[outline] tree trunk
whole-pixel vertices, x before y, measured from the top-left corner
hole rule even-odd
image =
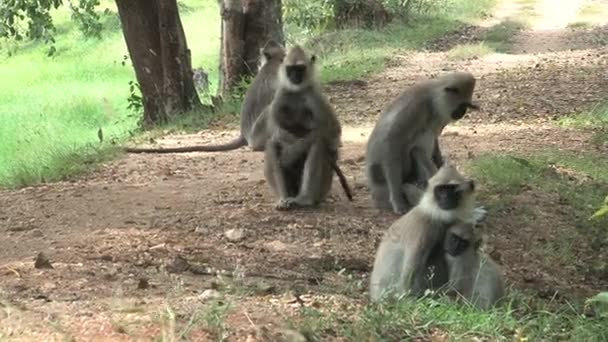
[[[245,18],[245,35],[244,39],[245,43],[244,57],[246,72],[247,75],[254,75],[257,71],[257,67],[260,56],[260,50],[268,40],[273,39],[284,46],[284,38],[282,18],[282,4],[281,0],[245,0],[244,8]]]
[[[268,40],[273,39],[284,45],[284,38],[282,20],[282,5],[281,0],[222,0],[222,36],[220,69],[221,73],[219,92],[223,97],[233,91],[235,86],[245,77],[256,75],[260,54],[260,50]]]
[[[150,125],[167,121],[201,104],[193,84],[190,56],[178,11],[176,0],[116,0],[118,10],[126,43],[142,93],[144,112],[144,124]]]
[[[220,94],[228,94],[239,82],[244,72],[244,66],[242,60],[244,45],[243,36],[244,38],[244,16],[242,2],[241,0],[222,0],[221,15],[222,19],[221,32],[222,38],[220,52],[220,70],[222,77],[220,77],[220,86],[219,88]]]

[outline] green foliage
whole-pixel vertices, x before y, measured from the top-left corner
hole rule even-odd
[[[602,218],[600,217],[608,216],[608,196],[605,197],[602,207],[596,212],[592,215],[591,219]]]
[[[14,0],[0,2],[0,38],[13,39],[20,41],[26,38],[33,40],[41,40],[45,43],[51,45],[47,53],[50,56],[55,54],[57,48],[54,46],[56,29],[51,14],[51,10],[57,9],[63,4],[63,0]],[[98,36],[102,26],[99,22],[99,15],[95,13],[94,7],[99,5],[99,0],[80,0],[76,7],[68,0],[69,5],[72,10],[72,16],[79,22],[82,32],[87,36]],[[22,23],[27,23],[27,30],[22,30]]]
[[[592,308],[599,317],[608,318],[608,292],[602,292],[587,300],[585,304],[588,308]],[[607,199],[608,201],[608,196]]]
[[[330,27],[333,22],[334,16],[333,0],[285,0],[282,2],[283,6],[283,16],[284,20],[287,25],[294,25],[305,32],[302,34],[310,34],[322,32]]]
[[[492,310],[482,311],[468,304],[456,304],[446,298],[423,298],[416,300],[405,298],[396,303],[365,306],[354,318],[352,312],[340,312],[328,313],[310,308],[302,308],[300,314],[301,318],[290,324],[312,340],[380,341],[397,341],[426,340],[435,335],[439,340],[456,341],[470,341],[475,340],[494,341],[509,340],[528,341],[544,340],[602,341],[608,338],[608,331],[604,328],[608,321],[603,317],[586,317],[581,314],[586,308],[574,303],[567,303],[563,305],[545,304],[526,294],[512,291],[503,306]]]
[[[95,37],[100,38],[102,27],[99,14],[95,12],[95,7],[100,4],[99,0],[79,0],[77,7],[70,1],[68,1],[69,6],[72,11],[72,19],[79,24],[80,31],[87,37]],[[109,11],[106,8],[106,15]]]
[[[66,4],[53,12],[53,19],[57,28],[55,45],[58,52],[51,60],[42,54],[49,48],[43,41],[11,41],[12,55],[0,57],[0,165],[0,187],[13,188],[42,182],[67,179],[114,155],[116,147],[137,132],[140,118],[137,107],[139,93],[136,83],[129,85],[135,78],[121,30],[119,25],[105,25],[118,19],[113,1],[103,1],[98,9],[105,26],[100,39],[83,39],[83,35],[71,17],[72,10]],[[219,54],[220,14],[216,1],[185,0],[192,11],[181,17],[192,53],[193,67],[202,67],[208,71],[212,94],[217,87]],[[170,125],[158,129],[198,129],[208,124],[213,117],[210,112],[192,112]],[[101,127],[104,136],[103,143],[99,143],[98,132]],[[2,53],[6,42],[0,38]],[[133,102],[135,112],[126,107]],[[200,39],[200,32],[205,32],[205,39]],[[126,99],[134,95],[131,102]]]
[[[446,0],[446,8],[436,8],[425,15],[416,16],[406,25],[400,22],[394,22],[383,28],[375,30],[351,29],[323,33],[311,39],[305,44],[314,51],[320,58],[322,81],[328,82],[357,79],[378,71],[382,70],[390,59],[408,49],[416,49],[465,23],[477,18],[487,12],[494,4],[494,0]],[[287,27],[291,40],[305,40],[309,37],[296,35]]]

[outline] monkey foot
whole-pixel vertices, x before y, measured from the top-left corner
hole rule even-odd
[[[297,198],[286,198],[278,201],[275,207],[278,210],[288,210],[298,208],[310,207],[314,205],[312,204],[304,203],[300,200]]]
[[[474,224],[478,224],[484,221],[487,216],[487,211],[484,206],[481,206],[474,208],[472,213],[473,221]]]

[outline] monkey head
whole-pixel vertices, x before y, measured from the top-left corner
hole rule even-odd
[[[434,216],[439,215],[444,222],[449,222],[460,217],[462,221],[469,222],[474,207],[475,197],[475,184],[473,180],[465,178],[453,165],[446,163],[427,181],[425,192],[420,202],[421,205]]]
[[[470,248],[476,250],[480,247],[482,240],[476,236],[473,223],[459,223],[449,227],[446,233],[443,246],[445,253],[452,257],[456,257],[461,255]]]
[[[294,91],[298,91],[312,85],[316,80],[315,68],[316,56],[307,54],[301,46],[297,45],[289,50],[283,61],[283,66],[280,71],[281,85],[288,90]]]
[[[447,116],[448,121],[455,121],[461,119],[466,113],[468,109],[480,109],[477,105],[473,103],[472,99],[475,86],[476,80],[472,74],[468,72],[454,72],[440,77],[436,80],[440,94],[437,98],[439,102],[435,104],[439,107],[441,115]]]
[[[266,43],[260,50],[260,54],[261,58],[260,63],[260,68],[271,60],[274,61],[282,62],[285,57],[286,53],[284,47],[273,39],[269,39]]]

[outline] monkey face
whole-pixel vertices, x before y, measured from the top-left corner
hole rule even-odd
[[[471,102],[474,86],[474,82],[473,84],[460,87],[454,87],[450,86],[445,88],[444,89],[452,99],[457,104],[455,109],[451,112],[450,117],[454,120],[458,120],[462,118],[466,113],[468,109],[479,109],[479,107]],[[465,99],[465,101],[461,100]]]
[[[461,206],[462,201],[466,199],[469,195],[473,193],[475,186],[474,181],[470,180],[459,184],[441,184],[434,187],[433,192],[437,204],[441,209],[446,210],[451,210],[456,209]]]
[[[299,85],[304,81],[306,73],[306,65],[300,64],[296,65],[292,65],[286,66],[286,71],[287,77],[291,83],[295,85]]]
[[[448,232],[445,239],[444,248],[445,252],[451,256],[456,257],[460,255],[465,252],[464,251],[468,249],[471,244],[471,242],[456,234],[452,232]]]

